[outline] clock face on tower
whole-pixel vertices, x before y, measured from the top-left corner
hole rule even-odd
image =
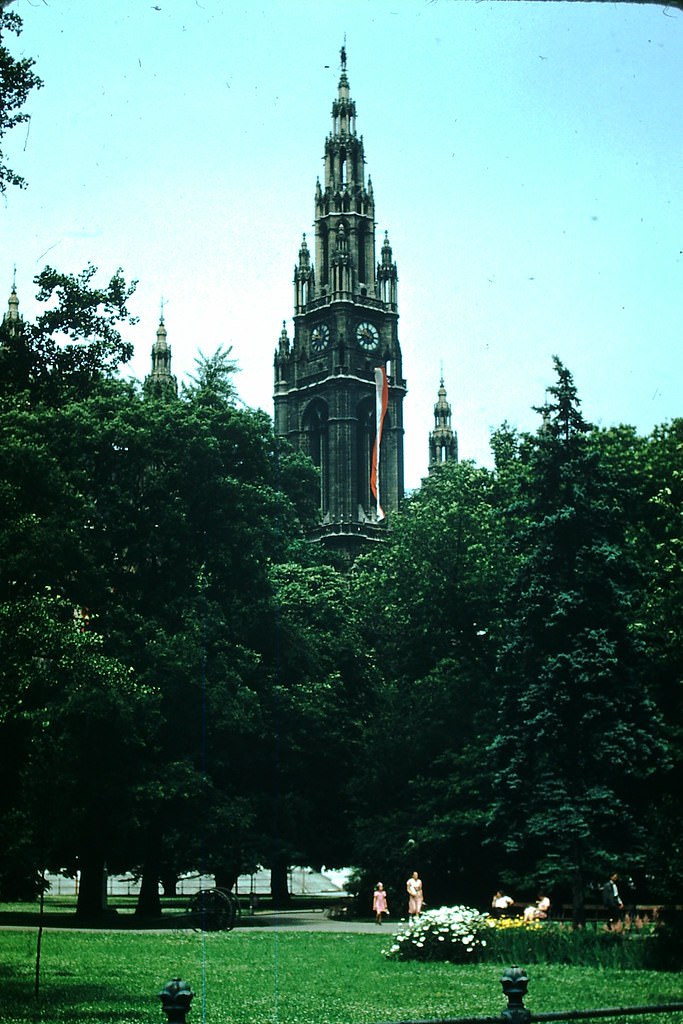
[[[360,346],[368,351],[376,348],[379,338],[378,330],[374,325],[368,322],[361,322],[356,329],[356,337]]]
[[[326,324],[322,324],[315,327],[311,334],[311,348],[314,353],[322,352],[327,346],[329,339],[329,329]]]

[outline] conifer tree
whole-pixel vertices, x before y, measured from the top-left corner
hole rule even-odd
[[[586,880],[599,878],[611,864],[632,868],[641,850],[640,818],[632,804],[633,782],[653,772],[666,756],[655,709],[646,692],[644,654],[633,628],[639,579],[625,539],[626,522],[618,491],[589,440],[591,427],[583,417],[573,377],[556,356],[554,361],[557,379],[542,410],[543,424],[536,435],[527,437],[520,456],[525,464],[520,492],[510,513],[517,524],[513,542],[519,558],[507,595],[507,610],[502,619],[498,664],[499,706],[497,735],[492,745],[496,796],[490,821],[495,835],[509,856],[508,866],[518,885],[572,883],[575,921],[581,922]]]

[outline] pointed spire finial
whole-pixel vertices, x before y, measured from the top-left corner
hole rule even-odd
[[[160,300],[160,324],[164,324],[164,309],[165,301],[163,297],[163,295]]]
[[[9,298],[7,314],[3,317],[3,321],[17,322],[20,318],[19,313],[19,302],[16,290],[16,264],[14,267],[12,288]]]
[[[285,319],[282,322],[282,329],[280,333],[278,344],[278,352],[281,358],[289,355],[290,346]]]

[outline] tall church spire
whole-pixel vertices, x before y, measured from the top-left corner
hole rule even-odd
[[[332,103],[331,128],[324,141],[324,172],[314,191],[315,231],[311,252],[305,235],[294,268],[294,333],[291,345],[285,330],[280,336],[275,355],[275,430],[312,458],[320,470],[320,538],[347,551],[356,544],[385,535],[370,484],[370,472],[376,432],[376,370],[383,369],[388,377],[388,405],[382,428],[380,450],[380,484],[383,510],[391,515],[403,497],[403,434],[402,403],[406,392],[398,334],[397,271],[387,233],[376,263],[375,198],[369,179],[366,188],[364,140],[357,133],[355,101],[351,97],[347,66],[346,46],[342,47],[337,93]]]
[[[156,334],[156,340],[152,348],[152,363],[151,372],[144,381],[144,390],[146,395],[161,398],[177,397],[177,381],[171,372],[171,349],[167,341],[167,331],[165,326],[162,299],[159,325]]]
[[[331,131],[325,140],[324,157],[324,186],[316,188],[315,205],[316,223],[315,292],[310,298],[328,296],[339,299],[352,299],[355,295],[375,295],[375,207],[371,189],[365,187],[365,159],[363,138],[356,133],[356,104],[351,97],[346,65],[346,46],[341,49],[341,69],[337,96],[333,102]]]
[[[433,473],[442,464],[448,462],[458,462],[458,450],[457,433],[452,429],[451,420],[451,406],[447,399],[447,394],[442,374],[438,391],[437,401],[434,406],[434,428],[429,435],[429,474]]]

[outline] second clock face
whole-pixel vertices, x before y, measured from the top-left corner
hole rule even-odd
[[[378,345],[379,336],[377,328],[372,324],[368,322],[364,322],[359,324],[356,331],[356,335],[358,342],[364,349],[369,350],[373,349]]]
[[[329,329],[327,325],[323,324],[315,327],[311,334],[311,349],[315,352],[320,352],[324,350],[328,343],[329,339]]]

